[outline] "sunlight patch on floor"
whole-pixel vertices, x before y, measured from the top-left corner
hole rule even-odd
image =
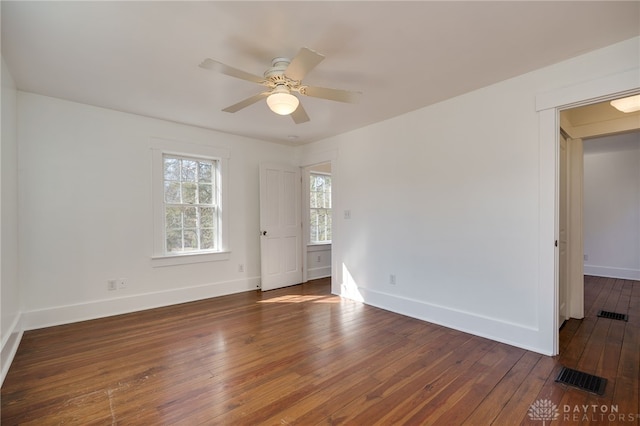
[[[318,295],[285,295],[258,301],[258,303],[303,303],[307,302],[316,303],[340,303],[340,299],[334,296]]]

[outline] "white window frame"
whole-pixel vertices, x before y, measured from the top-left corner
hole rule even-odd
[[[151,259],[153,267],[167,266],[206,262],[228,260],[230,257],[228,224],[229,216],[226,212],[228,208],[228,175],[229,149],[157,138],[151,139],[152,172],[153,234],[153,247]],[[172,155],[191,158],[199,158],[217,161],[219,166],[217,172],[219,208],[219,249],[215,251],[202,251],[179,253],[165,253],[165,219],[164,196],[164,155]]]
[[[309,219],[308,221],[309,225],[307,231],[307,236],[309,243],[308,245],[311,246],[332,245],[332,240],[324,241],[320,241],[316,242],[311,240],[311,212],[310,199],[311,195],[309,185],[310,187],[310,182],[314,175],[319,176],[327,176],[331,178],[332,186],[333,191],[333,181],[332,174],[330,173],[314,171],[309,171],[306,190],[307,192],[307,200],[306,206],[308,214]],[[329,212],[329,216],[332,217],[333,211],[333,201],[332,206],[328,208]],[[331,233],[333,238],[333,228]]]

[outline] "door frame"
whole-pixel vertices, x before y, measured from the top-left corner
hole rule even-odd
[[[558,313],[559,289],[558,250],[554,243],[558,238],[559,204],[558,200],[559,162],[559,135],[560,126],[559,111],[640,93],[640,86],[637,78],[640,72],[640,67],[634,69],[545,93],[536,96],[536,109],[539,119],[539,235],[539,327],[542,346],[546,347],[550,355],[557,355],[559,351],[559,334]]]
[[[582,139],[569,138],[567,142],[568,154],[568,182],[569,190],[567,202],[568,212],[567,226],[569,235],[566,266],[568,279],[568,295],[567,299],[568,307],[567,316],[571,318],[582,319],[584,315],[584,258],[583,235],[584,231],[583,218],[583,164],[584,164]]]
[[[571,137],[571,132],[567,130],[568,124],[563,124],[561,115],[561,132],[566,141],[566,151],[567,157],[565,163],[559,162],[558,174],[562,176],[562,167],[566,168],[566,192],[565,196],[566,220],[566,252],[565,261],[561,262],[559,256],[558,273],[560,279],[564,270],[566,281],[564,290],[566,291],[566,308],[564,313],[565,320],[571,318],[580,319],[584,317],[584,303],[583,220],[583,150],[582,139]],[[558,198],[558,213],[562,215],[560,200]],[[559,292],[563,291],[562,285],[559,281]],[[559,150],[561,149],[559,140]]]
[[[573,210],[571,203],[571,194],[572,196],[570,175],[571,171],[569,144],[571,139],[561,128],[559,140],[559,156],[558,207],[559,215],[558,246],[559,250],[558,277],[559,275],[558,312],[559,316],[558,321],[560,327],[569,319],[570,303],[570,286],[572,281],[571,268],[571,259],[572,251],[571,242],[574,236],[569,228],[571,223],[570,216]]]

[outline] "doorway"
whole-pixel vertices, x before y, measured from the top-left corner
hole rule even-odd
[[[538,297],[541,302],[538,307],[538,328],[541,348],[549,355],[557,355],[559,351],[558,296],[559,289],[558,272],[558,251],[554,243],[558,238],[558,186],[558,141],[560,125],[560,111],[640,93],[640,88],[637,77],[638,69],[636,68],[569,86],[538,94],[536,98],[536,110],[538,114],[539,156],[539,197],[538,208],[539,214],[538,231]]]
[[[584,318],[584,270],[585,266],[584,237],[585,232],[584,211],[584,139],[600,137],[636,131],[640,128],[640,111],[629,113],[620,112],[611,106],[609,100],[562,110],[559,115],[560,133],[557,150],[558,166],[558,188],[557,219],[559,247],[557,260],[558,270],[557,274],[558,286],[557,301],[558,325],[568,318]]]
[[[331,161],[317,164],[302,168],[302,198],[303,238],[303,282],[316,279],[331,277],[332,273],[332,259],[333,219],[332,211],[333,201],[333,189],[332,166]]]

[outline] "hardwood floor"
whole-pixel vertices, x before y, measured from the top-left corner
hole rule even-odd
[[[529,418],[528,409],[538,401],[548,400],[556,405],[559,416],[552,424],[639,424],[640,316],[640,282],[613,279],[585,277],[585,320],[569,320],[561,331],[561,356],[548,357],[329,295],[328,279],[264,293],[250,292],[108,318],[26,332],[1,391],[1,425],[104,424],[134,425],[257,424],[452,425],[490,425],[543,424],[542,419]],[[553,382],[562,365],[608,378],[605,396],[594,395]],[[599,308],[629,314],[629,322],[596,318]]]

